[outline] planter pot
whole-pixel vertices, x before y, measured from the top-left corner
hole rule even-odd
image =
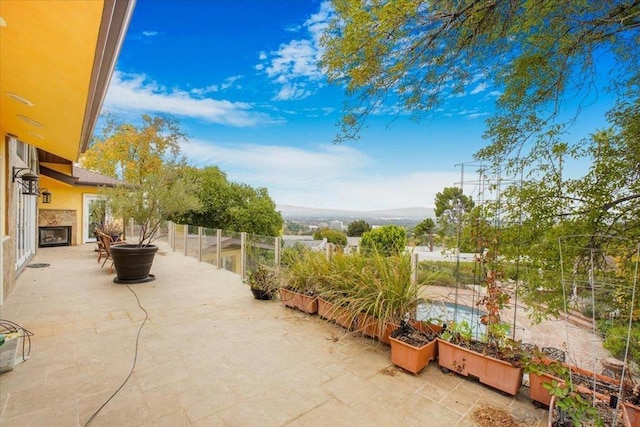
[[[529,374],[530,391],[529,395],[536,406],[544,405],[551,406],[551,396],[546,388],[542,384],[551,383],[553,379],[562,384],[563,380],[547,373],[538,374],[533,372]],[[612,389],[617,389],[621,383],[618,380],[577,367],[564,364],[575,374],[579,374],[602,383],[610,385]],[[594,393],[592,388],[576,384],[576,388],[579,392],[591,394]],[[609,400],[609,395],[597,392],[594,394],[599,398],[605,400]],[[542,363],[548,363],[544,361]]]
[[[466,376],[471,375],[478,378],[481,383],[485,384],[504,392],[515,396],[518,392],[522,384],[522,378],[523,368],[515,366],[507,362],[488,356],[470,350],[438,338],[437,340],[438,344],[439,365],[447,370],[453,371],[461,375]]]
[[[391,355],[392,363],[401,368],[414,374],[418,374],[423,368],[427,366],[430,361],[436,358],[437,341],[434,340],[420,347],[416,347],[393,337],[389,337],[391,348]]]
[[[623,427],[640,427],[640,408],[636,406],[632,405],[628,403],[624,403],[620,405],[623,416]],[[548,427],[555,427],[556,418],[557,416],[556,403],[556,397],[552,396],[550,400],[549,410],[548,415]]]
[[[400,326],[398,324],[386,322],[383,326],[379,323],[378,319],[372,316],[362,314],[356,319],[358,332],[368,337],[376,339],[385,344],[390,344],[389,336],[392,332]]]
[[[626,427],[640,427],[640,407],[627,403],[622,403],[623,419]]]
[[[309,314],[314,314],[318,312],[318,299],[314,296],[310,296],[296,292],[292,291],[288,289],[281,288],[280,291],[281,295],[281,299],[283,303],[286,307],[294,308],[300,310]]]
[[[115,283],[127,284],[144,283],[155,279],[155,276],[149,274],[155,255],[158,250],[157,245],[151,245],[139,247],[135,245],[123,244],[121,245],[114,245],[110,247],[111,254],[116,272],[116,278],[113,279]]]
[[[352,312],[342,307],[337,306],[333,303],[324,299],[320,298],[318,300],[318,313],[320,317],[326,320],[335,322],[337,324],[347,329],[351,330],[357,322],[356,316],[354,316]]]
[[[250,289],[255,299],[260,300],[271,300],[271,294],[267,291],[261,289],[257,289],[251,288]]]

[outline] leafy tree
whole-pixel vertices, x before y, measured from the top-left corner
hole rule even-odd
[[[468,196],[464,195],[462,189],[457,187],[445,187],[442,192],[438,192],[435,197],[435,214],[438,218],[448,211],[452,211],[459,209],[464,213],[468,213],[475,205],[472,199]]]
[[[326,238],[328,243],[330,243],[345,246],[347,245],[347,236],[342,232],[328,228],[318,229],[313,235],[314,240],[322,240]]]
[[[398,254],[404,251],[407,243],[406,229],[396,225],[385,225],[371,230],[364,233],[360,241],[360,247],[364,253],[375,252],[386,255]]]
[[[640,3],[636,1],[587,2],[579,0],[556,0],[540,2],[483,0],[454,2],[442,0],[429,1],[417,0],[364,2],[360,0],[333,0],[335,16],[321,41],[325,49],[321,64],[327,73],[330,81],[344,86],[353,99],[343,113],[341,138],[355,138],[369,115],[385,102],[398,103],[417,118],[424,112],[434,111],[436,106],[451,96],[473,90],[479,84],[491,84],[500,91],[496,114],[488,121],[489,129],[487,133],[494,143],[477,154],[482,158],[492,159],[523,158],[530,147],[533,154],[547,146],[547,140],[542,135],[563,131],[563,122],[570,122],[581,109],[573,100],[586,98],[594,89],[600,93],[612,92],[620,102],[638,97],[640,69],[637,47],[640,43]],[[596,64],[607,77],[605,85],[596,87]],[[533,144],[523,145],[532,137],[537,138]],[[597,58],[613,58],[605,62]]]
[[[435,221],[431,218],[427,218],[420,222],[414,229],[414,235],[419,238],[422,243],[426,235],[426,237],[429,245],[430,251],[433,251],[433,234],[436,226]]]
[[[133,218],[140,227],[138,243],[141,246],[151,243],[155,238],[161,224],[172,216],[199,207],[192,183],[184,177],[185,163],[180,154],[180,144],[185,138],[176,121],[168,117],[143,115],[141,126],[119,122],[115,117],[109,117],[101,137],[94,137],[91,145],[80,160],[83,166],[113,177],[122,179],[126,182],[122,186],[102,191],[107,197],[107,203],[112,212],[122,218]]]
[[[234,230],[240,230],[256,234],[271,236],[277,236],[281,234],[283,224],[283,220],[280,212],[276,210],[275,202],[271,199],[266,188],[260,187],[255,189],[245,184],[231,183],[232,205],[230,208],[230,215],[231,219],[230,228]]]
[[[582,272],[592,262],[591,255],[585,248],[591,248],[599,253],[613,256],[617,261],[616,277],[606,277],[607,282],[615,283],[623,277],[627,283],[634,283],[633,263],[640,232],[640,103],[636,99],[613,110],[609,116],[612,127],[595,133],[579,147],[570,148],[567,144],[555,141],[553,150],[540,157],[538,168],[532,168],[522,181],[507,186],[493,210],[500,209],[501,220],[504,225],[500,247],[501,254],[515,262],[523,262],[521,271],[526,279],[522,294],[529,306],[540,316],[563,310],[564,302],[561,275],[563,268],[559,244],[559,238],[575,235],[563,249],[562,256],[566,260],[574,260],[568,269],[571,274]],[[592,159],[591,168],[582,176],[567,178],[561,176],[559,153],[566,159]],[[630,294],[615,301],[610,288],[597,297],[604,303],[609,303],[612,307],[621,308],[620,301],[631,301]],[[596,266],[600,270],[607,270],[606,258],[601,256]],[[629,307],[626,311],[638,309]]]
[[[121,179],[130,184],[139,184],[145,181],[149,175],[157,173],[164,164],[174,164],[178,166],[184,166],[185,162],[180,150],[180,143],[187,141],[184,133],[180,130],[179,123],[171,117],[142,115],[142,123],[139,127],[129,123],[124,123],[114,116],[107,116],[105,126],[102,131],[102,137],[94,136],[89,148],[80,159],[80,164],[87,169],[93,170],[110,177]]]
[[[283,220],[268,192],[264,187],[255,189],[245,184],[230,183],[227,179],[226,174],[217,167],[210,166],[202,169],[190,167],[186,169],[185,174],[191,182],[195,183],[197,195],[203,207],[197,211],[191,211],[175,218],[176,221],[204,227],[248,232],[249,233],[270,236],[279,236],[283,224]]]
[[[464,195],[462,189],[455,187],[445,187],[442,192],[437,193],[435,199],[435,214],[439,223],[438,234],[443,244],[448,247],[457,247],[460,251],[467,252],[473,252],[476,245],[468,239],[463,238],[463,236],[471,236],[471,230],[465,230],[471,223],[468,218],[475,206],[473,200],[468,196]]]
[[[371,226],[366,221],[362,220],[352,221],[348,226],[347,231],[347,236],[354,237],[360,237],[365,232],[371,230]]]

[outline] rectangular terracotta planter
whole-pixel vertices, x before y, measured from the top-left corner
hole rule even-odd
[[[514,366],[507,362],[475,352],[438,338],[438,354],[440,366],[464,376],[472,375],[478,378],[481,383],[488,385],[504,392],[515,396],[518,392],[522,384],[522,378],[523,368]]]
[[[633,405],[629,403],[622,403],[623,419],[626,427],[640,427],[640,407]]]
[[[398,328],[398,325],[393,323],[386,323],[382,326],[376,317],[369,315],[362,314],[357,317],[357,331],[365,336],[376,339],[385,344],[390,344],[389,338],[391,333]]]
[[[322,298],[318,298],[318,313],[320,317],[329,321],[332,321],[345,328],[351,330],[355,322],[356,317],[348,310],[342,307],[338,307],[333,303]]]
[[[281,299],[284,305],[291,308],[295,308],[300,310],[309,314],[314,314],[318,312],[318,301],[317,297],[311,296],[306,295],[292,291],[287,289],[282,288],[280,289],[281,295]]]
[[[563,380],[547,373],[538,374],[533,372],[529,374],[530,392],[529,390],[529,396],[532,401],[540,403],[547,406],[550,406],[551,396],[546,388],[544,388],[543,384],[550,383],[555,380],[561,383]],[[565,364],[572,372],[577,373],[590,378],[596,378],[597,381],[610,384],[616,388],[620,384],[618,380],[577,367]],[[586,393],[593,393],[593,389],[581,386],[577,386],[578,391]],[[595,395],[600,398],[605,400],[610,398],[606,395],[596,392]]]
[[[435,339],[421,347],[416,347],[402,341],[393,337],[389,337],[391,348],[391,355],[392,363],[401,368],[414,374],[418,374],[423,368],[427,366],[429,362],[435,359],[436,355],[437,343]]]
[[[620,407],[623,415],[623,427],[640,427],[640,408],[634,405],[627,403],[622,403]],[[554,420],[554,409],[556,398],[555,396],[552,396],[550,400],[548,420],[548,427],[552,427]]]

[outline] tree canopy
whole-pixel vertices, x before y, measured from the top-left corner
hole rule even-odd
[[[437,193],[434,201],[435,207],[434,214],[439,218],[448,211],[452,212],[457,209],[464,213],[469,212],[475,205],[471,197],[463,194],[463,189],[456,187],[445,187],[442,192]]]
[[[87,168],[124,181],[127,186],[110,192],[120,194],[121,205],[134,203],[126,213],[139,221],[143,208],[151,206],[143,201],[152,194],[157,199],[164,191],[163,207],[172,207],[163,211],[163,218],[198,226],[246,232],[260,235],[277,236],[281,232],[283,220],[266,188],[253,188],[245,184],[229,182],[225,173],[215,166],[199,169],[187,165],[181,150],[181,143],[187,140],[176,120],[170,117],[142,115],[142,125],[137,126],[130,123],[124,123],[114,116],[108,116],[101,136],[94,138],[90,147],[82,157],[81,164]],[[131,197],[126,201],[127,192],[132,194],[132,189],[143,184],[151,187],[140,193],[137,202]]]
[[[191,209],[198,209],[199,205],[192,183],[184,178],[185,161],[180,154],[180,144],[185,138],[176,121],[168,117],[143,115],[141,126],[120,122],[114,117],[108,117],[101,137],[94,137],[90,147],[84,154],[80,161],[83,166],[109,176],[125,180],[125,185],[103,190],[110,210],[123,219],[133,218],[140,227],[138,245],[150,244],[156,237],[162,223],[173,216]]]
[[[371,230],[371,225],[364,220],[357,220],[348,224],[347,231],[347,236],[354,237],[360,237],[365,232]]]
[[[123,180],[130,184],[137,184],[143,182],[146,177],[159,171],[164,164],[175,164],[181,166],[185,165],[184,159],[181,154],[180,143],[185,142],[186,137],[176,120],[167,116],[151,116],[144,114],[141,118],[143,123],[139,126],[123,122],[115,116],[107,116],[105,125],[102,131],[102,135],[93,138],[89,148],[83,155],[80,162],[83,167],[96,171],[104,175]]]
[[[215,166],[209,166],[201,169],[190,167],[186,168],[184,174],[196,185],[196,193],[202,205],[201,209],[188,212],[174,219],[180,222],[211,228],[239,231],[268,236],[276,236],[280,234],[283,224],[282,215],[276,210],[276,206],[265,188],[253,188],[249,185],[229,182],[225,173]]]
[[[360,241],[360,246],[363,252],[366,253],[376,252],[383,255],[388,256],[401,253],[404,251],[407,243],[406,229],[396,225],[385,225],[371,230],[364,233]]]
[[[480,81],[492,84],[500,93],[496,114],[488,120],[487,135],[493,142],[477,154],[480,159],[501,159],[525,157],[524,147],[535,153],[537,146],[546,146],[545,134],[562,132],[562,124],[580,112],[581,103],[567,114],[566,110],[594,91],[612,93],[620,102],[638,98],[640,71],[638,48],[640,44],[640,2],[636,0],[589,1],[575,0],[529,1],[478,0],[454,2],[443,0],[403,0],[399,1],[333,0],[335,15],[322,40],[325,50],[321,63],[331,82],[344,85],[352,97],[343,114],[341,139],[357,137],[368,116],[386,102],[397,104],[417,117],[431,111],[447,97],[464,93]],[[596,86],[598,72],[607,74],[607,85]],[[535,143],[524,146],[532,137]]]

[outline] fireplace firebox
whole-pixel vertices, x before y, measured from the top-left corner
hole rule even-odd
[[[66,246],[71,246],[71,226],[45,226],[43,227],[39,227],[39,247]]]

